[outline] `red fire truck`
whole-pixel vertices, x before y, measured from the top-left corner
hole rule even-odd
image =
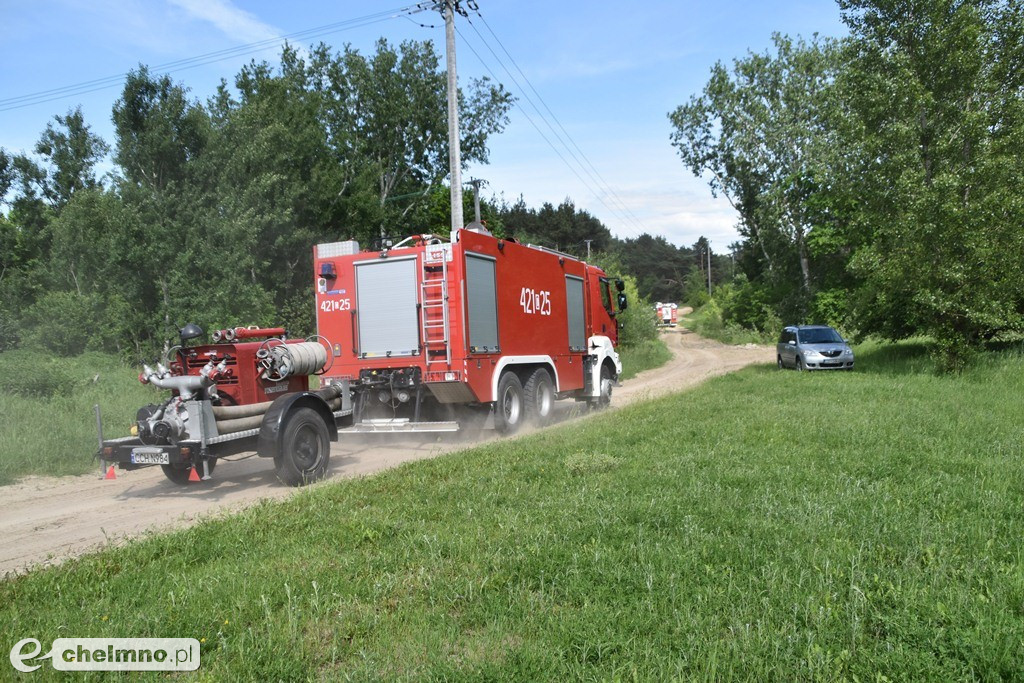
[[[105,440],[97,406],[100,466],[112,477],[114,464],[128,470],[159,464],[171,481],[180,484],[209,479],[218,459],[247,449],[274,460],[280,480],[297,486],[325,475],[330,455],[329,443],[342,433],[454,431],[467,424],[492,422],[500,432],[513,433],[529,420],[541,425],[551,418],[555,399],[573,399],[597,406],[608,404],[622,367],[615,349],[618,333],[617,314],[627,306],[622,281],[609,279],[602,270],[564,253],[494,237],[478,222],[445,238],[420,234],[378,251],[363,251],[352,241],[316,245],[314,255],[318,334],[305,340],[287,339],[284,328],[231,328],[214,332],[212,344],[189,345],[205,333],[193,324],[181,329],[181,341],[155,369],[145,366],[139,380],[172,392],[166,401],[139,409],[132,436]],[[309,390],[309,375],[322,375],[319,390]]]
[[[318,333],[332,344],[333,363],[325,376],[325,384],[346,379],[354,391],[356,421],[390,430],[422,423],[424,415],[453,414],[440,406],[493,407],[494,426],[501,432],[515,432],[527,418],[542,424],[550,418],[554,399],[571,398],[596,404],[607,403],[622,367],[615,349],[618,333],[617,314],[626,304],[621,280],[612,280],[600,269],[564,253],[494,237],[478,222],[446,239],[431,235],[416,235],[379,252],[360,252],[354,241],[319,245],[314,249]]]
[[[657,316],[658,326],[663,327],[676,327],[678,323],[678,305],[674,303],[667,303],[657,302],[655,308]]]

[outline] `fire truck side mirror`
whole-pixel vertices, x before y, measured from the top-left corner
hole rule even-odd
[[[620,292],[617,298],[618,310],[622,311],[626,310],[628,306],[628,302],[627,298],[625,294]]]
[[[624,291],[625,287],[625,282],[621,279],[615,279],[614,283],[615,283],[616,290],[620,293]]]

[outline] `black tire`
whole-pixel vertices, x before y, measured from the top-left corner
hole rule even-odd
[[[291,486],[298,486],[315,482],[325,476],[330,459],[330,437],[327,426],[320,414],[312,408],[298,408],[288,419],[282,435],[282,452],[274,458],[278,478],[284,483]]]
[[[777,355],[777,366],[780,370],[784,369],[784,364],[781,355]]]
[[[190,484],[189,477],[191,473],[191,465],[184,467],[169,465],[160,465],[167,479],[180,486],[186,486]],[[217,459],[209,459],[209,473],[212,475],[217,463]],[[197,470],[201,478],[202,475],[201,467],[197,465]]]
[[[800,372],[803,372],[805,369],[805,367],[801,356],[797,355],[795,361],[795,369]]]
[[[533,372],[524,387],[527,419],[539,426],[544,426],[552,420],[555,397],[554,384],[549,371],[543,368],[539,368]]]
[[[599,390],[599,396],[595,399],[591,401],[591,407],[597,409],[607,408],[611,403],[613,389],[612,370],[607,364],[603,364],[600,371]]]
[[[494,421],[496,430],[503,434],[513,434],[522,426],[525,417],[524,394],[522,385],[517,375],[511,371],[506,371],[499,380],[494,409]]]

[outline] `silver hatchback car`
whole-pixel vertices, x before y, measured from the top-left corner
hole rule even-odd
[[[784,327],[777,346],[777,364],[779,368],[792,367],[798,370],[852,370],[854,366],[854,354],[849,345],[833,327],[818,325],[805,325]]]

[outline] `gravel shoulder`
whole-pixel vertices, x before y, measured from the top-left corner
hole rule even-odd
[[[167,481],[158,467],[118,473],[115,481],[102,480],[97,474],[68,477],[31,477],[0,489],[4,501],[0,513],[0,575],[21,572],[32,567],[56,563],[94,549],[145,534],[188,525],[201,518],[237,510],[261,500],[282,498],[295,492],[277,481],[271,462],[253,456],[242,461],[222,463],[209,483],[181,488]],[[682,327],[662,332],[674,357],[664,366],[641,373],[615,390],[612,406],[617,407],[683,390],[714,376],[734,371],[750,364],[773,362],[773,349],[757,345],[731,346],[703,338]],[[365,476],[407,462],[431,457],[499,438],[490,430],[471,437],[393,436],[380,435],[343,439],[333,445],[329,478]],[[559,416],[563,421],[577,418],[581,411],[570,402],[559,403]]]

